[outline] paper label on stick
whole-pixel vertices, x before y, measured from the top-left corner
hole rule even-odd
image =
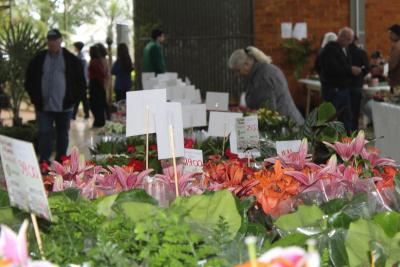
[[[42,177],[34,149],[32,143],[30,143],[0,135],[0,150],[2,165],[4,170],[7,187],[11,205],[16,206],[23,210],[51,221],[51,214],[46,193],[43,182]]]
[[[185,149],[184,154],[185,152],[184,161],[184,168],[183,172],[186,173],[202,173],[203,171],[203,154],[202,150],[192,149]]]
[[[208,131],[208,136],[224,137],[228,136],[235,128],[236,118],[240,118],[243,117],[243,113],[225,112],[210,112],[209,126]]]
[[[289,141],[277,141],[276,144],[277,155],[281,155],[284,153],[294,152],[298,152],[300,150],[301,140],[293,140]]]
[[[234,134],[231,134],[230,145],[232,153],[238,154],[242,158],[248,156],[255,157],[259,157],[260,155],[259,130],[258,132],[258,120],[257,116],[247,116],[249,117],[237,118],[236,121],[235,130]]]
[[[166,159],[174,157],[170,146],[169,131],[169,126],[171,125],[173,130],[175,157],[184,157],[184,138],[183,133],[182,112],[181,103],[165,103],[159,106],[156,112],[155,120],[156,126],[157,139],[158,159]]]
[[[184,128],[189,128],[196,127],[207,126],[206,115],[206,105],[204,104],[195,104],[193,105],[183,105],[182,108],[183,124]]]
[[[152,90],[138,91],[127,92],[127,102],[126,131],[126,137],[146,134],[146,128],[148,129],[148,133],[154,133],[155,131],[154,115],[158,109],[165,104],[167,100],[166,95],[166,89],[156,89]]]
[[[206,95],[206,104],[207,110],[224,111],[228,111],[229,97],[229,93],[213,92],[207,92]]]

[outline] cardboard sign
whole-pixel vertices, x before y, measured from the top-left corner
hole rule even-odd
[[[277,141],[276,144],[277,155],[281,155],[284,153],[294,152],[298,152],[300,148],[301,142],[301,140],[293,140],[289,141]]]
[[[203,126],[207,126],[206,113],[206,105],[204,104],[195,104],[191,105],[182,105],[183,127],[186,128],[199,127]]]
[[[35,152],[32,143],[30,143],[7,137],[0,135],[0,149],[2,165],[4,170],[8,193],[11,205],[16,206],[23,210],[51,221],[51,214],[41,174]]]
[[[210,112],[209,126],[208,131],[208,136],[224,137],[228,136],[233,130],[234,132],[236,122],[236,118],[240,118],[243,117],[243,113],[225,112]]]
[[[190,99],[192,104],[200,104],[202,103],[201,94],[199,89],[190,90],[192,89],[190,89],[186,92],[185,97],[185,98]]]
[[[183,172],[186,173],[202,173],[203,171],[203,154],[202,150],[192,149],[185,149],[184,154],[184,167]]]
[[[175,152],[175,157],[184,157],[184,140],[183,131],[182,112],[181,103],[164,103],[158,107],[155,118],[157,138],[158,159],[167,159],[173,157],[172,152],[170,147],[169,136],[169,125],[172,125],[173,129],[174,136]]]
[[[242,118],[237,118],[236,121],[235,130],[234,134],[231,134],[230,139],[230,146],[232,153],[238,154],[241,159],[248,156],[255,157],[260,157],[260,147],[258,125],[258,120],[257,116],[249,116]]]
[[[126,137],[139,135],[146,134],[146,120],[148,124],[147,127],[149,133],[155,133],[154,115],[157,110],[166,103],[166,89],[153,89],[155,90],[135,91],[127,92],[127,102],[126,131]]]
[[[228,111],[229,97],[229,93],[213,92],[207,92],[206,95],[206,104],[207,110],[224,111]]]

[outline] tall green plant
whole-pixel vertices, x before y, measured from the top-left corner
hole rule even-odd
[[[26,95],[24,88],[25,73],[30,60],[37,52],[45,47],[45,42],[44,37],[38,30],[34,28],[30,22],[21,22],[15,25],[11,24],[4,26],[0,32],[0,52],[5,55],[5,59],[0,61],[0,66],[2,77],[6,83],[6,90],[10,96],[13,115],[13,123],[15,127],[19,125],[23,122],[19,116],[21,103]]]

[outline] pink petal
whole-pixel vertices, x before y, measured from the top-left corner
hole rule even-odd
[[[18,247],[18,239],[16,234],[8,227],[4,225],[1,226],[0,247],[0,255],[4,255],[2,256],[9,259],[15,264],[20,264],[19,254]]]
[[[19,230],[18,235],[18,247],[17,245],[19,259],[22,266],[23,265],[24,266],[28,261],[28,250],[27,245],[28,247],[27,241],[26,234],[29,223],[27,220],[25,220]]]
[[[304,185],[308,185],[310,182],[310,177],[307,175],[301,172],[297,171],[285,171],[284,174],[287,175],[291,176],[297,180]]]

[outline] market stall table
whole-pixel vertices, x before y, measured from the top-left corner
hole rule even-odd
[[[400,144],[399,140],[400,134],[400,106],[398,105],[387,103],[374,101],[372,105],[373,124],[375,136],[378,139],[375,141],[375,145],[381,152],[382,156],[387,157],[393,158],[396,162],[400,162]]]
[[[312,91],[317,92],[320,94],[321,90],[321,84],[319,80],[311,79],[301,79],[297,81],[304,85],[307,91],[306,102],[306,115],[308,115],[310,110],[311,94]],[[381,91],[390,91],[390,87],[385,83],[384,83],[374,86],[364,86],[364,93],[368,99],[369,98],[373,96],[372,95],[376,92]]]

